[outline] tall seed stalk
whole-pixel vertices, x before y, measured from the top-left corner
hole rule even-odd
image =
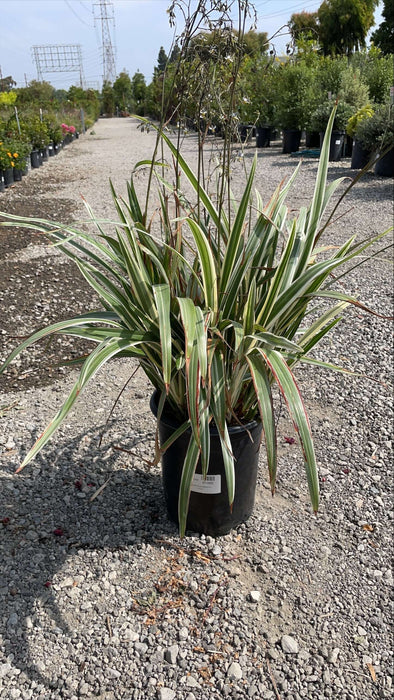
[[[221,223],[224,211],[231,224],[232,208],[230,186],[230,173],[233,145],[237,131],[236,105],[239,73],[244,53],[244,37],[249,17],[255,27],[256,17],[254,7],[248,0],[199,0],[197,4],[189,0],[174,0],[168,9],[169,21],[175,31],[171,51],[176,46],[180,49],[175,63],[167,63],[162,79],[161,115],[148,179],[143,220],[146,224],[152,184],[159,146],[163,149],[162,133],[170,127],[176,125],[177,152],[180,152],[183,135],[191,122],[197,133],[197,176],[198,182],[196,208],[199,221],[203,210],[199,188],[205,188],[207,181],[205,155],[207,136],[212,133],[213,117],[215,115],[215,125],[220,127],[223,139],[216,153],[218,179],[217,184],[217,207]],[[175,191],[180,192],[179,160],[176,156],[174,163]],[[219,224],[217,244],[218,252],[225,241],[221,241]],[[177,15],[184,26],[182,31],[177,33]],[[165,155],[162,150],[162,163]],[[162,195],[166,198],[164,187]]]

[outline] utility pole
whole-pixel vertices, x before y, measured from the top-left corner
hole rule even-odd
[[[111,40],[110,25],[111,22],[114,29],[114,16],[113,3],[108,0],[99,0],[99,2],[94,4],[94,7],[99,7],[99,16],[94,16],[94,21],[101,21],[101,31],[102,45],[101,45],[103,64],[103,82],[109,81],[108,82],[113,83],[116,77],[115,55],[116,49]]]

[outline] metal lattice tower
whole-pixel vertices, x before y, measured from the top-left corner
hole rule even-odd
[[[42,45],[31,47],[35,64],[36,64],[38,81],[43,81],[43,73],[59,72],[78,72],[79,76],[80,87],[84,88],[85,79],[83,70],[81,45]]]
[[[114,15],[113,3],[108,0],[99,0],[99,2],[94,4],[94,7],[98,7],[100,14],[94,17],[95,22],[100,20],[101,24],[102,46],[101,45],[103,62],[103,82],[109,81],[108,82],[113,83],[116,77],[115,54],[116,50],[114,45],[112,43],[110,29],[110,23],[112,23],[113,29],[115,24]]]

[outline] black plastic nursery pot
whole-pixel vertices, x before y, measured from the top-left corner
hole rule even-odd
[[[282,153],[286,154],[295,152],[299,150],[301,139],[301,130],[295,129],[283,129],[283,142]]]
[[[262,148],[269,147],[271,138],[271,127],[266,127],[258,126],[256,129],[256,148]]]
[[[306,131],[305,136],[305,147],[308,148],[319,148],[320,146],[320,137],[319,132],[313,131]]]
[[[392,148],[376,162],[374,170],[375,174],[386,177],[394,177],[394,148]]]
[[[336,131],[332,131],[330,142],[329,157],[329,162],[334,162],[338,161],[342,158],[344,146],[345,137],[346,135],[344,131]],[[320,132],[320,147],[323,143],[325,132]]]
[[[4,169],[4,184],[6,188],[14,184],[14,171],[12,167],[11,167]]]
[[[40,153],[37,149],[33,149],[35,150],[32,150],[30,156],[31,166],[32,168],[36,168],[40,167],[41,163]]]
[[[353,147],[353,140],[349,135],[345,134],[343,148],[343,156],[346,157],[352,157]]]
[[[244,143],[248,142],[254,137],[256,132],[255,129],[254,125],[250,125],[244,124],[239,126],[239,138],[242,143]]]
[[[356,169],[363,169],[367,164],[371,158],[371,152],[363,147],[360,141],[355,139],[353,142],[353,146],[351,164],[351,168]]]
[[[14,182],[18,182],[22,180],[23,171],[19,169],[14,168],[13,171],[13,176]]]
[[[187,520],[187,530],[213,536],[220,536],[226,534],[249,518],[253,511],[255,496],[261,434],[261,422],[254,421],[244,426],[230,426],[229,431],[235,462],[235,496],[232,512],[229,505],[226,480],[219,434],[215,426],[210,427],[211,439],[210,459],[207,478],[203,479],[199,460],[192,485]],[[163,488],[169,519],[178,524],[178,501],[180,484],[183,466],[190,438],[190,430],[186,432],[174,442],[162,456],[162,472]],[[158,425],[160,444],[165,442],[179,425],[170,411],[165,409]],[[150,404],[153,414],[157,417],[158,393],[154,392]]]

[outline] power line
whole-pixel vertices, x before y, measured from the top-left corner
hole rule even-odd
[[[91,28],[91,25],[87,23],[84,19],[81,18],[73,8],[70,3],[69,0],[65,0],[65,2],[68,7],[77,19],[85,25]]]
[[[303,4],[298,3],[294,5],[287,7],[283,11],[278,11],[268,14],[265,13],[260,16],[260,19],[264,20],[265,19],[270,19],[283,16],[284,15],[288,15],[293,10],[302,10],[312,5],[318,6],[319,4],[318,0],[312,0]]]

